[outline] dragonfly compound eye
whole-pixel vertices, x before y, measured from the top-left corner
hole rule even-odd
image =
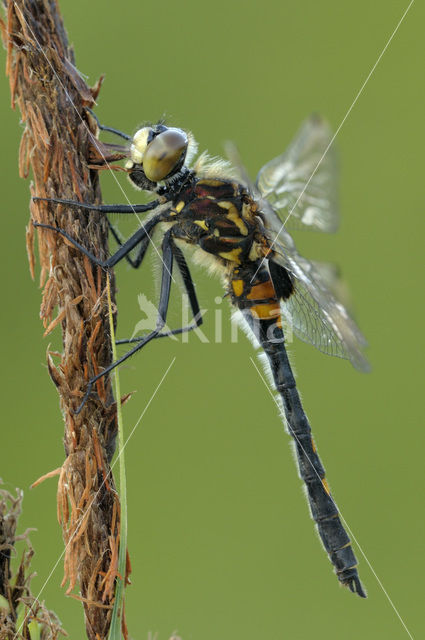
[[[136,164],[142,164],[143,160],[143,157],[147,147],[149,139],[152,138],[153,132],[152,127],[143,127],[137,131],[133,138],[130,150],[131,158],[132,162]]]
[[[154,182],[161,181],[174,174],[180,169],[184,162],[188,145],[188,139],[186,134],[183,130],[175,128],[168,128],[160,133],[149,143],[143,156],[143,170],[147,178]]]

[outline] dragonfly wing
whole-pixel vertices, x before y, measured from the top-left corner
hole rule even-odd
[[[248,172],[242,162],[239,151],[236,145],[231,141],[226,141],[224,146],[227,157],[232,165],[235,169],[237,173],[238,178],[243,185],[247,188],[254,198],[261,198],[261,195],[249,176]]]
[[[342,303],[336,298],[328,287],[329,281],[321,274],[321,269],[298,253],[292,239],[286,231],[282,231],[279,244],[275,243],[272,260],[287,270],[293,278],[294,290],[290,297],[283,302],[282,307],[283,314],[292,327],[294,332],[300,339],[313,345],[324,353],[331,355],[349,359],[355,368],[362,371],[368,371],[370,366],[362,352],[367,343],[364,337]]]
[[[261,196],[271,204],[282,224],[291,229],[298,228],[306,228],[326,232],[334,232],[338,226],[337,183],[337,161],[330,128],[324,120],[315,114],[305,121],[298,133],[286,151],[263,166],[257,175],[256,186]]]
[[[336,155],[331,143],[332,135],[327,124],[317,116],[312,116],[304,124],[286,152],[265,165],[260,171],[255,186],[250,180],[235,146],[230,143],[226,145],[227,155],[237,169],[242,183],[249,189],[264,215],[265,232],[269,238],[273,254],[272,260],[290,273],[294,284],[294,291],[282,305],[282,310],[297,336],[327,354],[349,359],[356,368],[362,371],[369,371],[369,365],[361,350],[367,342],[339,298],[344,298],[344,289],[336,269],[331,265],[310,262],[297,252],[293,239],[286,230],[286,218],[291,214],[289,220],[296,223],[287,226],[306,228],[329,232],[335,231],[338,225]]]

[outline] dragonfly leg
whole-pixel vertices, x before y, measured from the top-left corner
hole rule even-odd
[[[183,281],[189,301],[194,322],[187,326],[180,329],[175,330],[171,332],[173,335],[190,331],[200,326],[203,322],[203,320],[198,301],[193,280],[183,253],[177,245],[172,241],[172,250],[182,277]],[[167,335],[165,332],[160,337]]]
[[[135,269],[139,267],[143,260],[150,242],[150,239],[147,235],[140,243],[137,252],[136,257],[133,259],[128,253],[125,257],[130,266]],[[110,230],[117,243],[122,247],[124,245],[125,241],[122,240],[118,231],[114,225],[108,219],[107,221]]]
[[[139,243],[144,243],[149,244],[151,232],[157,223],[161,221],[162,217],[160,214],[147,221],[145,225],[139,229],[124,243],[120,247],[115,253],[106,260],[101,260],[84,247],[64,230],[58,227],[51,225],[33,221],[33,226],[51,230],[63,236],[91,260],[95,264],[103,268],[110,268],[114,266],[128,255]]]
[[[162,245],[163,259],[163,264],[161,286],[156,327],[153,331],[146,335],[138,344],[116,361],[112,363],[101,372],[89,380],[87,389],[82,401],[75,413],[75,416],[79,414],[87,401],[92,391],[93,385],[101,378],[108,374],[119,365],[123,363],[158,335],[165,324],[168,309],[172,277],[173,259],[173,255],[171,237],[171,229],[164,236]]]
[[[91,109],[87,107],[87,112],[88,110],[95,120],[100,130],[110,132],[121,137],[122,138],[126,140],[130,140],[133,138],[127,134],[124,133],[117,129],[106,126],[101,124],[97,116]]]
[[[203,323],[203,320],[196,294],[194,283],[182,251],[177,246],[171,238],[171,243],[173,254],[182,277],[186,292],[188,296],[191,311],[193,318],[193,322],[190,324],[181,328],[159,333],[155,338],[160,338],[185,333],[195,329]],[[121,339],[116,341],[116,344],[126,344],[138,342],[144,339],[144,336],[127,339]]]
[[[163,202],[157,199],[146,204],[132,204],[124,205],[120,204],[100,205],[84,203],[74,200],[55,198],[45,198],[34,196],[33,201],[47,202],[60,204],[75,208],[104,213],[120,213],[125,214],[144,213],[150,210],[154,209]]]

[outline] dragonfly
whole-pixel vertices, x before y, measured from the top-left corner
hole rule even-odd
[[[99,128],[125,138],[126,169],[133,186],[156,197],[145,204],[91,204],[56,198],[33,198],[56,205],[104,213],[147,213],[143,223],[127,240],[123,240],[113,225],[108,221],[111,232],[118,244],[118,250],[105,260],[101,260],[64,230],[55,226],[34,221],[35,226],[62,235],[95,264],[107,270],[125,259],[136,269],[142,264],[155,229],[162,228],[162,273],[156,327],[148,333],[118,342],[132,345],[126,353],[89,380],[83,400],[75,413],[79,413],[91,394],[95,383],[155,339],[191,331],[203,323],[195,287],[185,255],[185,248],[193,247],[201,262],[219,273],[232,306],[265,355],[277,395],[282,405],[285,425],[294,442],[299,473],[305,485],[312,518],[340,583],[364,599],[367,595],[358,575],[357,560],[328,483],[296,385],[285,345],[286,321],[297,336],[327,354],[347,359],[360,371],[368,371],[368,363],[363,352],[366,340],[336,294],[338,282],[335,272],[300,255],[289,232],[292,227],[327,232],[335,231],[338,223],[336,162],[330,127],[320,116],[311,116],[304,124],[286,151],[262,167],[253,185],[233,149],[233,163],[211,157],[205,152],[196,158],[196,142],[189,132],[162,123],[143,126],[132,136],[98,123]],[[174,266],[179,270],[192,316],[189,325],[171,330],[166,325]]]

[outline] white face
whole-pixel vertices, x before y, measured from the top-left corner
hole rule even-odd
[[[184,162],[188,145],[188,139],[187,135],[182,129],[163,127],[159,132],[152,127],[144,127],[137,131],[133,138],[130,150],[130,156],[131,160],[127,162],[127,168],[131,169],[134,164],[141,165],[146,176],[151,182],[158,182],[170,177],[180,170]]]
[[[136,164],[143,164],[143,157],[147,147],[148,143],[148,138],[153,132],[151,127],[144,127],[137,131],[133,138],[132,143],[130,149],[131,160]]]

